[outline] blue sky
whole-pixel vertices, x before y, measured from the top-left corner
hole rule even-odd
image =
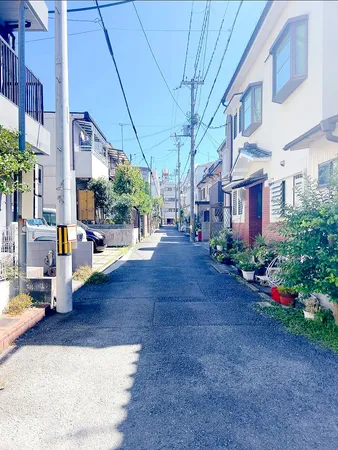
[[[131,3],[101,10],[108,30],[134,120],[148,161],[153,157],[153,167],[160,171],[164,168],[175,169],[177,152],[173,152],[174,147],[170,134],[188,121],[174,103],[153,60]],[[89,111],[109,140],[117,148],[121,148],[121,137],[119,123],[130,123],[113,65],[108,52],[102,30],[96,21],[99,14],[95,11],[73,13],[68,15],[69,54],[70,110],[75,111]],[[137,1],[136,5],[154,53],[170,88],[179,87],[182,78],[191,8],[191,1]],[[204,123],[208,123],[232,75],[263,8],[266,1],[244,1],[231,41],[204,118]],[[45,110],[55,110],[54,65],[54,20],[51,14],[48,33],[27,33],[27,64],[44,84]],[[232,23],[238,7],[239,1],[230,1],[218,46],[209,72],[197,101],[197,112],[202,114],[223,53]],[[186,74],[191,79],[206,5],[205,1],[195,1],[191,35]],[[196,156],[196,164],[217,158],[216,149],[225,137],[225,128],[211,130],[201,143]],[[209,62],[223,15],[228,1],[212,1],[205,64]],[[144,162],[130,126],[124,126],[124,149],[127,154],[133,154],[133,163],[145,166]],[[190,111],[190,90],[183,87],[173,92],[183,111]],[[185,138],[182,150],[182,167],[186,162],[190,147],[189,139]],[[68,1],[68,7],[93,6],[94,1]],[[212,126],[224,125],[225,118],[221,107]],[[47,1],[48,9],[54,9],[54,1]],[[203,131],[201,126],[197,142]],[[109,3],[110,1],[99,1],[100,4]]]

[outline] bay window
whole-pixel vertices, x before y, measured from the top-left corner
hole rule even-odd
[[[262,83],[257,83],[249,84],[248,88],[245,91],[241,99],[242,104],[241,119],[241,130],[243,136],[249,136],[261,125],[262,121]]]
[[[293,92],[307,77],[308,63],[308,50],[307,46],[308,36],[308,20],[307,16],[301,16],[288,20],[287,22],[271,48],[270,53],[273,57],[273,101],[277,103],[283,103]]]

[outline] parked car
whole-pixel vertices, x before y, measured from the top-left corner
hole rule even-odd
[[[56,209],[52,208],[43,208],[43,217],[47,224],[50,226],[56,227]],[[87,240],[86,236],[86,232],[83,227],[78,225],[77,228],[77,240],[82,242],[86,242]]]
[[[57,230],[56,226],[52,226],[48,224],[44,218],[36,218],[32,219],[26,219],[26,225],[27,241],[30,242],[38,240],[41,241],[49,241],[53,240],[56,241],[57,235]],[[77,241],[86,241],[86,233],[82,228],[77,227]]]
[[[92,229],[86,225],[79,221],[77,221],[77,225],[85,230],[87,241],[89,241],[93,242],[94,253],[95,252],[100,252],[104,251],[107,246],[106,240],[106,236],[100,231],[97,231]]]

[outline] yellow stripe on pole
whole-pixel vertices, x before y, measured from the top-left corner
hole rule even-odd
[[[67,231],[67,227],[64,227],[64,240],[63,245],[64,243],[64,249],[63,253],[66,254],[68,253],[68,240]]]
[[[58,254],[62,254],[62,228],[60,227],[58,227]]]

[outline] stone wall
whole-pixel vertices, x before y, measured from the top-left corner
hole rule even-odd
[[[95,225],[90,225],[90,228],[95,230],[102,231],[106,237],[106,240],[108,247],[119,247],[132,246],[136,244],[139,240],[139,229],[132,226],[134,225],[114,225],[99,224]]]
[[[56,243],[53,241],[37,241],[33,242],[27,242],[27,266],[39,267],[43,267],[45,272],[47,268],[44,262],[46,256],[49,251],[52,250],[56,251]],[[73,272],[79,267],[85,265],[89,265],[91,268],[93,264],[93,246],[92,242],[77,242],[77,249],[73,249]]]

